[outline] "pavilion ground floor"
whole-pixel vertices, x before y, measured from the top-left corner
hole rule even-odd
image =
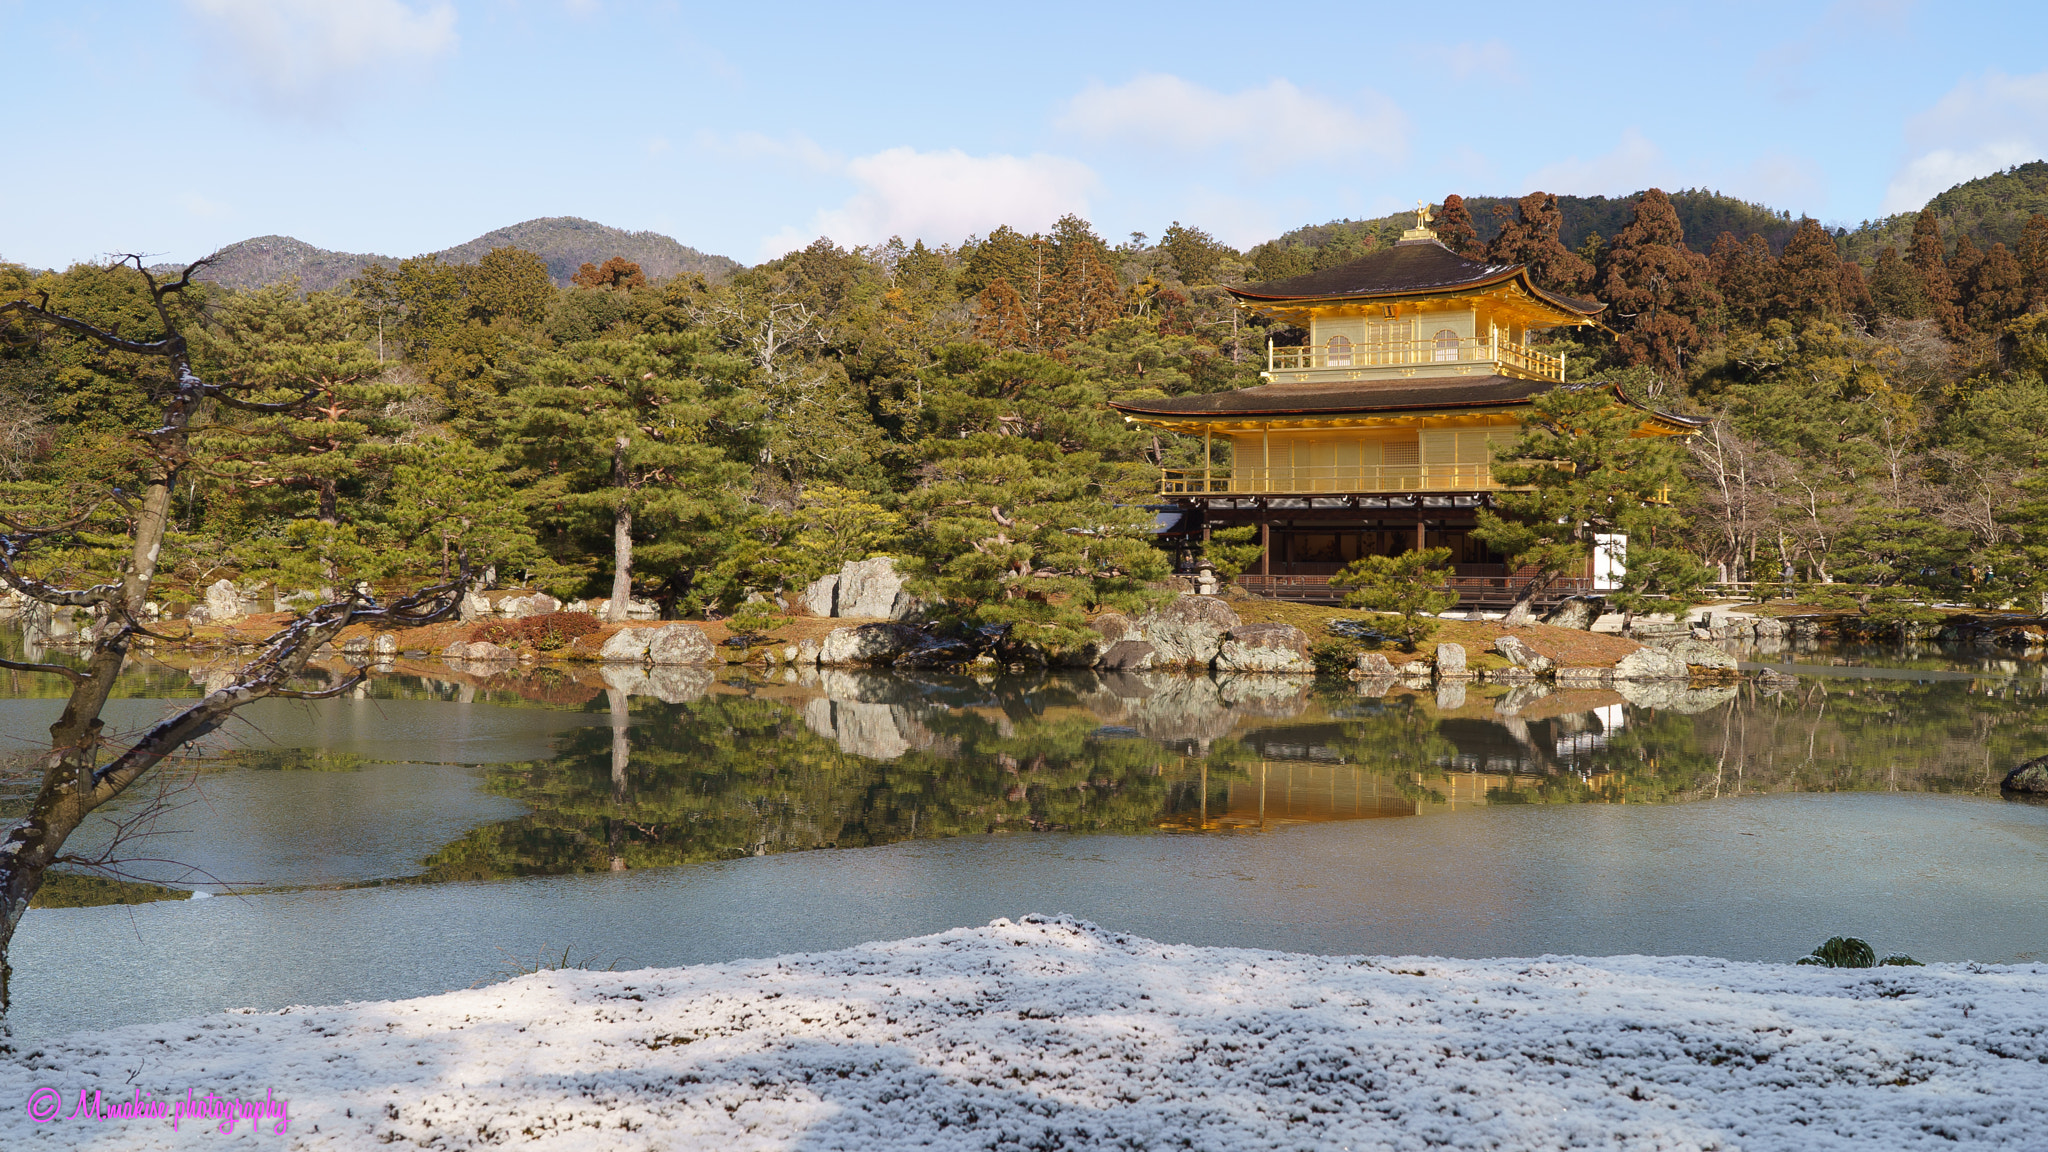
[[[1524,592],[1535,570],[1514,571],[1474,536],[1477,511],[1487,503],[1486,493],[1372,495],[1187,497],[1161,507],[1162,541],[1175,553],[1179,569],[1191,572],[1198,569],[1202,542],[1212,530],[1256,526],[1262,553],[1235,581],[1251,593],[1275,598],[1323,602],[1340,602],[1343,592],[1330,586],[1329,579],[1360,557],[1398,554],[1422,548],[1449,548],[1452,558],[1451,586],[1460,593],[1463,608],[1506,607]],[[1542,605],[1595,590],[1590,563],[1587,572],[1555,581],[1537,598]]]

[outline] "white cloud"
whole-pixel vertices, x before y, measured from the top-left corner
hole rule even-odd
[[[1518,82],[1522,80],[1513,48],[1498,38],[1478,43],[1464,42],[1451,46],[1440,53],[1449,66],[1453,78],[1463,80],[1477,76],[1500,81]]]
[[[1530,174],[1522,185],[1529,190],[1575,195],[1624,194],[1657,185],[1669,168],[1659,148],[1634,128],[1625,129],[1615,149],[1585,161],[1575,156],[1543,167]]]
[[[1088,194],[1097,186],[1096,173],[1077,160],[1045,154],[972,156],[958,150],[922,152],[903,146],[846,162],[842,169],[859,189],[842,207],[818,212],[807,233],[790,226],[762,242],[763,256],[774,257],[800,247],[822,234],[843,245],[874,244],[894,236],[950,244],[1004,224],[1029,232],[1043,229],[1067,212],[1086,214]]]
[[[1058,123],[1060,128],[1096,141],[1114,141],[1166,151],[1199,153],[1230,149],[1266,165],[1350,161],[1362,155],[1392,161],[1406,155],[1408,120],[1398,107],[1375,93],[1365,92],[1348,105],[1305,92],[1283,79],[1227,95],[1168,74],[1146,74],[1114,88],[1094,82],[1073,98]]]
[[[697,142],[701,148],[735,159],[744,160],[770,159],[792,162],[801,167],[818,172],[838,171],[844,167],[843,157],[824,148],[800,133],[779,139],[755,132],[742,132],[722,134],[706,130],[697,133]]]
[[[186,0],[185,4],[211,54],[209,79],[230,90],[245,89],[268,109],[303,114],[317,112],[368,77],[396,68],[422,65],[451,51],[456,43],[456,11],[450,3],[436,3],[420,11],[397,0]]]
[[[1993,71],[1978,79],[1964,80],[1927,111],[1907,122],[1905,133],[1908,155],[1888,187],[1882,210],[1886,214],[1919,210],[1930,198],[1954,185],[2018,163],[2048,157],[2048,72],[2016,77]]]

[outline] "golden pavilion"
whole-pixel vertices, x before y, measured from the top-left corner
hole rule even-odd
[[[1263,385],[1229,392],[1115,403],[1129,422],[1203,439],[1203,468],[1164,473],[1161,488],[1171,532],[1191,541],[1217,528],[1257,525],[1265,554],[1238,581],[1253,592],[1303,598],[1329,598],[1328,577],[1358,557],[1432,546],[1451,548],[1458,587],[1470,604],[1513,600],[1520,577],[1470,536],[1475,514],[1503,487],[1492,477],[1493,446],[1516,440],[1536,396],[1564,383],[1564,360],[1531,347],[1532,334],[1553,328],[1597,325],[1605,305],[1560,295],[1534,283],[1525,265],[1494,265],[1461,257],[1435,239],[1425,207],[1400,242],[1335,268],[1232,290],[1238,306],[1307,332],[1304,344],[1269,348]],[[1576,579],[1558,583],[1551,596],[1612,586],[1620,549]],[[1639,435],[1688,435],[1699,428],[1697,420],[1644,409]]]

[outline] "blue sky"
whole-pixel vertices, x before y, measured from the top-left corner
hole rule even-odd
[[[2048,5],[1883,2],[1551,5],[1485,3],[1430,6],[1046,3],[1028,5],[628,3],[618,0],[148,0],[50,5],[0,0],[0,53],[13,95],[0,193],[0,259],[50,267],[130,249],[182,260],[250,236],[277,232],[336,249],[411,256],[534,216],[575,214],[754,262],[824,234],[849,245],[900,235],[947,243],[1005,222],[1031,230],[1074,210],[1113,239],[1183,221],[1245,246],[1306,222],[1381,214],[1446,194],[1607,193],[1703,186],[1843,224],[1918,205],[1946,186],[2048,152]]]

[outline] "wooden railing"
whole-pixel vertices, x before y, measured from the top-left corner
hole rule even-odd
[[[1242,574],[1233,581],[1251,595],[1272,599],[1327,603],[1341,603],[1347,590],[1330,586],[1328,575],[1270,575]],[[1529,583],[1528,576],[1452,576],[1445,581],[1449,588],[1459,594],[1461,607],[1503,607],[1514,603]],[[1591,594],[1594,590],[1590,579],[1567,577],[1554,579],[1536,599],[1537,604],[1548,606],[1573,596]]]
[[[1490,464],[1433,464],[1429,465],[1348,465],[1253,468],[1233,477],[1228,471],[1163,470],[1160,492],[1164,495],[1302,494],[1430,492],[1463,492],[1497,490],[1504,486],[1495,482]]]
[[[1268,344],[1268,372],[1337,370],[1428,365],[1457,366],[1489,363],[1546,379],[1564,380],[1564,358],[1548,355],[1498,336],[1438,340],[1432,337],[1404,338],[1365,342],[1274,347]]]

